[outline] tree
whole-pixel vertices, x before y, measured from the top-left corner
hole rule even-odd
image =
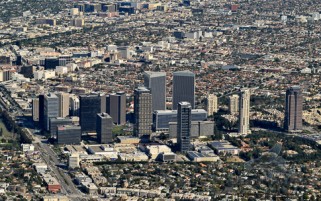
[[[214,125],[214,131],[213,140],[222,140],[223,139],[223,135],[221,131],[219,130],[218,129],[216,125]]]

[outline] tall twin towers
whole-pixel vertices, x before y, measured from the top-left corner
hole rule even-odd
[[[195,74],[189,71],[178,71],[173,73],[173,86],[172,90],[173,95],[172,100],[172,110],[176,110],[179,102],[184,101],[189,102],[194,109],[195,107]],[[145,87],[151,90],[152,98],[152,111],[159,110],[166,110],[166,72],[157,72],[145,71],[144,74],[144,83]]]
[[[151,135],[152,115],[153,111],[158,110],[166,110],[166,72],[157,72],[145,71],[144,74],[144,87],[139,87],[135,89],[134,94],[134,116],[135,122],[134,129],[134,133],[136,136]],[[193,72],[187,71],[178,71],[173,73],[173,86],[172,91],[173,95],[172,102],[172,109],[177,111],[178,104],[183,101],[187,102],[191,105],[192,109],[195,107],[195,76]]]

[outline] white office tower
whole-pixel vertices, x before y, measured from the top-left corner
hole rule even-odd
[[[242,135],[245,135],[249,133],[249,119],[250,101],[250,90],[248,89],[242,89],[240,90],[239,105],[239,126],[238,133]]]
[[[235,115],[239,113],[239,95],[235,94],[233,94],[233,95],[229,97],[229,110],[231,115]]]
[[[213,94],[209,94],[207,97],[207,110],[208,116],[212,116],[214,114],[212,113],[217,113],[218,109],[218,100],[217,96]]]
[[[69,116],[69,104],[70,100],[69,99],[69,94],[67,93],[61,92],[56,94],[59,100],[59,117],[65,117]]]

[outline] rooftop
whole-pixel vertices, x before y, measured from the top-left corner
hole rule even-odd
[[[195,77],[195,74],[192,72],[188,70],[184,70],[186,71],[179,71],[173,72],[173,75],[176,76],[188,76]]]
[[[150,77],[157,77],[166,76],[166,72],[157,72],[149,71],[145,71],[144,74]]]

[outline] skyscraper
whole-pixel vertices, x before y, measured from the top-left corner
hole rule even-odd
[[[121,125],[126,123],[126,96],[125,92],[121,91],[116,93],[110,94],[107,96],[107,102],[106,111],[112,118],[114,123],[118,125]]]
[[[191,134],[191,112],[192,108],[190,103],[186,102],[181,102],[178,104],[177,127],[177,141],[178,147],[180,152],[186,152],[191,150],[190,138]]]
[[[102,97],[98,95],[81,95],[80,98],[80,107],[79,111],[80,123],[82,131],[83,132],[95,132],[96,130],[96,119],[97,113],[101,113],[104,108],[101,107],[101,103],[104,96]]]
[[[159,110],[165,110],[166,108],[166,73],[164,72],[155,72],[147,71],[145,72],[144,73],[144,86],[147,88],[151,90],[152,98],[152,111]]]
[[[59,102],[58,98],[55,94],[51,93],[44,95],[44,129],[47,131],[49,131],[50,126],[49,124],[50,118],[54,118],[59,116]]]
[[[70,97],[70,111],[72,116],[79,116],[79,114],[80,102],[78,97],[74,95],[73,95],[71,96]]]
[[[173,73],[173,89],[172,91],[173,95],[172,100],[172,109],[176,110],[179,102],[185,101],[190,103],[192,108],[194,109],[195,107],[195,74],[190,71],[179,71]]]
[[[44,121],[45,123],[44,112],[44,96],[45,95],[41,94],[38,96],[39,100],[39,126],[41,129],[45,129],[45,125]]]
[[[300,89],[300,86],[293,86],[289,88],[288,88],[286,92],[286,99],[285,112],[284,125],[284,129],[289,132],[298,132],[302,131],[302,116],[303,98],[302,93]]]
[[[229,108],[230,114],[234,115],[239,113],[239,95],[235,94],[233,94],[233,95],[229,97]]]
[[[33,99],[32,100],[32,117],[34,122],[38,122],[39,120],[39,98],[35,98]]]
[[[242,89],[240,90],[239,105],[239,126],[238,133],[244,135],[248,134],[249,132],[249,120],[250,102],[250,90],[248,89]]]
[[[113,141],[112,129],[113,127],[113,122],[112,118],[109,114],[105,113],[98,113],[97,116],[97,124],[96,122],[97,127],[96,129],[97,135],[97,139],[99,143],[112,143]]]
[[[103,94],[98,94],[98,95],[100,98],[100,112],[104,112],[105,114],[106,110],[107,102],[107,98],[106,94],[102,93]]]
[[[218,101],[217,96],[213,94],[209,94],[207,97],[207,101],[206,103],[208,115],[211,116],[214,114],[212,113],[217,113],[218,109]]]
[[[59,117],[65,117],[69,116],[69,104],[70,100],[69,99],[69,94],[67,93],[61,92],[56,94],[59,100]]]
[[[145,87],[138,87],[134,92],[134,117],[135,121],[134,130],[134,135],[140,137],[144,135],[149,135],[151,134],[152,120],[152,96],[150,92],[150,90]]]

